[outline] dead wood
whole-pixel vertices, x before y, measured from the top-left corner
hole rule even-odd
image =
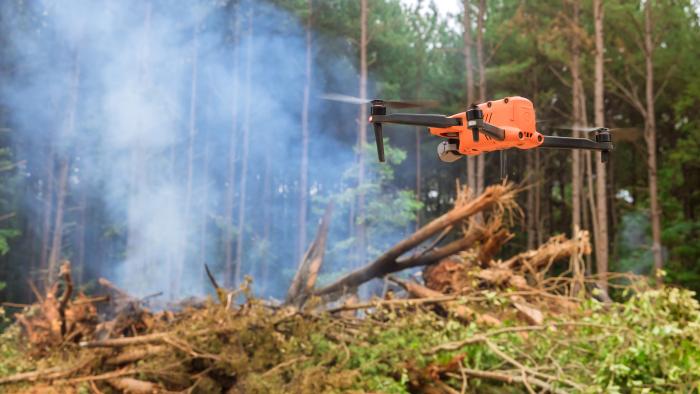
[[[526,384],[532,384],[548,392],[559,394],[565,394],[569,391],[555,388],[548,383],[537,378],[519,375],[514,375],[505,373],[489,371],[485,371],[466,368],[462,368],[461,371],[468,376],[476,378],[494,380],[505,383],[511,384],[515,383]]]
[[[226,305],[227,301],[227,291],[220,287],[213,275],[209,269],[208,265],[205,263],[204,265],[207,276],[210,282],[214,288],[218,299],[221,305]]]
[[[289,287],[286,299],[287,304],[303,305],[311,294],[323,262],[328,231],[333,209],[333,203],[330,201],[326,207],[325,212],[319,224],[316,236],[304,254],[293,279]]]
[[[162,392],[162,388],[157,384],[150,382],[127,377],[123,377],[125,378],[108,379],[107,382],[116,389],[126,393],[137,394],[150,394],[155,393]]]
[[[449,226],[453,226],[478,212],[484,211],[498,205],[503,206],[509,206],[513,204],[514,191],[512,187],[507,185],[494,185],[487,188],[485,192],[480,196],[457,205],[450,211],[429,223],[395,245],[375,260],[363,267],[350,273],[333,283],[316,291],[315,294],[322,295],[345,291],[358,286],[374,278],[379,277],[411,267],[433,263],[444,257],[457,251],[450,253],[443,251],[437,259],[434,253],[431,258],[425,258],[432,253],[427,253],[409,262],[399,263],[398,259],[407,252],[439,233]],[[466,241],[459,243],[451,243],[452,248],[459,246],[463,248]]]
[[[167,350],[167,346],[161,346],[147,345],[141,348],[133,348],[106,359],[105,362],[106,365],[122,365],[136,362],[151,356],[163,353]]]
[[[499,325],[501,321],[487,313],[478,313],[468,306],[464,305],[439,304],[440,308],[453,315],[464,322],[478,321],[476,322],[489,325]],[[434,299],[444,297],[444,294],[426,287],[414,282],[406,281],[396,278],[390,277],[391,281],[396,283],[406,290],[412,297]]]
[[[567,239],[563,233],[552,237],[544,244],[537,249],[524,252],[514,256],[507,260],[496,265],[502,268],[509,268],[515,270],[527,269],[533,273],[537,271],[546,270],[554,262],[569,258],[573,255],[582,254],[586,255],[591,253],[591,248],[588,233],[587,231],[581,231],[579,236],[574,239]]]
[[[502,246],[515,236],[505,228],[500,228],[488,238],[486,240],[479,250],[479,253],[477,259],[483,266],[489,263],[500,250]]]
[[[71,270],[70,261],[64,260],[60,267],[59,277],[63,279],[65,286],[59,305],[59,310],[61,329],[61,336],[65,337],[67,329],[66,324],[66,308],[67,306],[73,291],[73,285],[71,275]]]
[[[439,261],[438,263],[429,265],[424,269],[422,274],[425,285],[427,287],[445,294],[452,294],[461,292],[466,285],[467,287],[470,281],[469,274],[469,267],[470,261],[464,258],[460,255],[453,255]]]

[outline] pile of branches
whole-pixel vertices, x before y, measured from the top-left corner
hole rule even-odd
[[[514,200],[516,191],[510,186],[496,185],[474,198],[462,187],[453,209],[404,239],[369,264],[327,285],[317,286],[316,281],[322,265],[332,205],[325,212],[314,240],[300,263],[284,303],[275,304],[250,297],[250,280],[238,289],[224,289],[209,275],[217,297],[175,312],[151,313],[138,301],[102,279],[106,295],[101,298],[73,294],[69,265],[62,266],[60,283],[16,318],[18,323],[0,337],[0,389],[7,392],[128,392],[132,393],[179,392],[265,393],[270,392],[405,392],[450,393],[502,392],[507,385],[509,392],[599,392],[603,391],[686,392],[700,385],[700,309],[692,293],[678,289],[651,289],[645,277],[605,274],[622,296],[616,303],[595,287],[601,278],[584,274],[584,257],[591,251],[587,232],[578,231],[571,240],[559,234],[535,249],[503,259],[496,258],[501,247],[513,237],[509,227],[519,212]],[[358,287],[371,280],[384,280],[384,293],[369,300],[358,300]]]

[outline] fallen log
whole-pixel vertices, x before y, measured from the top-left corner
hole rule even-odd
[[[445,257],[458,251],[466,245],[469,240],[462,239],[449,244],[451,253],[446,250],[437,253],[437,248],[431,252],[420,255],[413,259],[401,263],[397,260],[407,252],[439,233],[449,226],[453,226],[478,212],[482,212],[495,206],[508,207],[513,207],[515,192],[511,185],[492,185],[481,195],[473,199],[462,202],[450,211],[429,223],[395,245],[375,260],[361,268],[350,273],[335,282],[316,291],[315,295],[326,295],[354,288],[372,279],[408,268],[433,263],[441,259],[436,254]]]

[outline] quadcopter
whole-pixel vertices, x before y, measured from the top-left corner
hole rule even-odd
[[[606,162],[613,147],[610,129],[604,127],[581,129],[593,133],[593,139],[544,135],[536,130],[536,113],[532,102],[525,98],[516,96],[472,105],[462,112],[450,116],[435,114],[387,113],[387,108],[406,108],[428,106],[433,102],[413,102],[381,100],[377,99],[369,101],[337,94],[328,94],[323,97],[330,100],[360,104],[371,104],[368,121],[373,125],[379,162],[385,162],[383,135],[383,124],[414,125],[428,127],[430,134],[447,139],[438,145],[437,150],[439,159],[444,162],[455,162],[463,156],[474,156],[489,152],[499,151],[501,155],[501,175],[505,178],[505,150],[515,148],[524,150],[538,148],[581,149],[601,151],[601,161]]]

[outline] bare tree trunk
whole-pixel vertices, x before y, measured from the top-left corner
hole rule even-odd
[[[535,208],[534,215],[536,219],[536,224],[537,245],[541,245],[544,241],[543,237],[544,229],[544,219],[542,213],[542,185],[547,183],[542,177],[540,153],[539,149],[535,149],[534,156],[535,154],[535,165],[534,163],[536,177],[539,181],[535,184],[535,188],[534,192],[535,196],[534,206]]]
[[[46,157],[47,162],[46,169],[46,182],[44,190],[44,196],[41,243],[41,250],[39,266],[40,269],[48,269],[48,258],[50,251],[51,244],[50,239],[51,225],[51,221],[53,214],[53,201],[55,184],[55,164],[54,149],[52,141],[49,141],[48,153]]]
[[[474,86],[473,63],[472,52],[474,44],[472,38],[472,34],[471,27],[472,23],[471,10],[471,4],[470,0],[464,0],[463,5],[464,9],[463,20],[463,31],[465,68],[466,86],[466,93],[467,105],[475,104],[474,93]],[[466,161],[467,181],[467,185],[472,192],[476,193],[476,158],[473,156],[467,156]]]
[[[416,128],[416,199],[420,200],[422,195],[422,165],[421,148],[422,142],[421,133],[424,131],[419,128]],[[416,215],[416,229],[420,227],[422,222],[422,210],[419,210]]]
[[[361,105],[359,110],[358,129],[358,188],[359,188],[356,219],[357,255],[357,261],[359,265],[365,261],[366,249],[365,201],[364,182],[365,184],[365,154],[367,139],[366,135],[367,121],[367,109],[365,105]],[[363,100],[367,100],[367,61],[368,31],[367,20],[368,7],[367,0],[361,0],[360,30],[360,45],[359,49],[360,55],[359,97]]]
[[[308,172],[309,128],[309,111],[310,91],[312,79],[312,15],[313,7],[312,0],[307,0],[307,8],[306,45],[305,83],[303,91],[301,137],[302,149],[300,170],[299,201],[299,211],[298,228],[299,234],[296,253],[296,258],[300,259],[306,247],[306,228],[308,203],[307,199],[308,193]]]
[[[652,231],[652,251],[654,259],[654,268],[655,274],[663,268],[663,261],[661,239],[661,208],[658,199],[656,145],[655,95],[654,88],[654,75],[653,62],[654,46],[652,38],[652,22],[651,1],[645,2],[645,19],[644,36],[645,58],[646,80],[646,109],[645,136],[648,152],[648,165],[649,193],[651,213]]]
[[[54,220],[53,233],[48,263],[48,282],[49,286],[56,281],[58,262],[61,257],[63,229],[64,208],[67,191],[67,184],[69,165],[67,159],[61,159],[59,166],[59,171],[57,195],[56,210]]]
[[[187,246],[190,233],[189,229],[192,222],[192,203],[194,172],[195,149],[197,130],[197,112],[198,78],[199,22],[197,22],[193,29],[192,60],[190,92],[188,135],[187,152],[187,161],[185,195],[184,208],[184,219],[185,227],[181,236],[180,245],[182,249],[176,257],[177,264],[173,273],[173,281],[171,284],[171,294],[177,294],[183,277],[187,259],[190,251]]]
[[[609,270],[608,263],[608,245],[609,239],[608,230],[606,166],[601,159],[601,153],[596,153],[596,205],[597,219],[594,223],[599,228],[595,229],[596,267],[598,273],[604,273]],[[604,42],[603,21],[604,15],[603,0],[593,0],[593,4],[595,39],[594,104],[595,127],[603,127],[605,123],[604,108]],[[607,279],[602,276],[598,284],[601,289],[607,293],[608,289]]]
[[[570,70],[572,79],[572,113],[574,128],[581,126],[581,91],[583,88],[580,73],[580,41],[578,36],[579,20],[579,5],[578,1],[573,1],[572,36],[572,44],[571,49],[572,58],[570,66]],[[576,234],[581,227],[581,191],[582,187],[581,166],[581,154],[579,150],[572,150],[572,234]],[[575,137],[579,137],[579,132],[575,130],[573,134]]]
[[[244,110],[241,167],[241,173],[239,186],[240,200],[239,198],[238,214],[236,252],[236,258],[234,280],[235,287],[240,283],[244,253],[244,236],[243,232],[245,227],[246,192],[248,169],[249,139],[251,120],[251,97],[250,93],[251,87],[252,52],[253,26],[253,11],[251,7],[249,11],[248,22],[248,40],[246,48],[245,81],[245,88],[243,97],[246,98]]]
[[[484,25],[486,9],[486,0],[479,0],[479,4],[477,20],[477,59],[479,71],[479,102],[486,102],[486,77],[485,70],[484,47],[483,39],[485,26]],[[483,153],[477,156],[476,170],[477,174],[476,179],[476,194],[479,195],[483,193],[485,182],[485,155]]]
[[[536,210],[535,205],[535,191],[532,189],[538,185],[533,185],[533,187],[527,190],[526,210],[525,212],[527,241],[527,249],[530,250],[534,249],[536,238],[536,221],[538,218],[535,214]],[[537,182],[538,178],[536,174],[533,170],[534,164],[534,157],[535,152],[532,150],[525,151],[526,161],[526,167],[528,170],[527,175],[528,173],[527,181],[528,183]]]
[[[233,55],[234,63],[232,92],[231,121],[231,130],[229,140],[227,167],[227,178],[225,195],[224,214],[225,231],[224,246],[224,287],[231,287],[232,281],[234,274],[233,257],[233,230],[234,226],[233,221],[233,217],[236,177],[236,167],[238,139],[238,95],[239,85],[238,68],[239,66],[237,46],[234,46]],[[240,45],[240,26],[239,11],[236,7],[235,15],[234,28],[235,39]]]
[[[77,249],[76,256],[76,263],[78,270],[76,277],[76,281],[78,285],[82,285],[85,277],[85,250],[87,218],[87,189],[83,186],[80,191],[79,214],[79,221],[76,234],[76,245]]]
[[[209,178],[210,144],[208,136],[205,132],[204,150],[202,168],[201,172],[203,189],[201,194],[202,198],[202,207],[201,207],[199,231],[200,243],[197,263],[203,264],[207,258],[206,252],[207,248],[208,232],[207,230],[208,226],[209,200]],[[204,283],[204,277],[202,277]]]
[[[68,186],[68,174],[70,166],[67,158],[61,158],[59,164],[59,175],[57,188],[56,207],[50,253],[48,257],[48,286],[56,281],[58,272],[58,262],[61,257],[62,248],[64,217],[64,209]],[[74,57],[74,65],[71,88],[69,95],[66,123],[61,135],[67,138],[72,137],[75,131],[80,79],[80,66],[77,50]]]

